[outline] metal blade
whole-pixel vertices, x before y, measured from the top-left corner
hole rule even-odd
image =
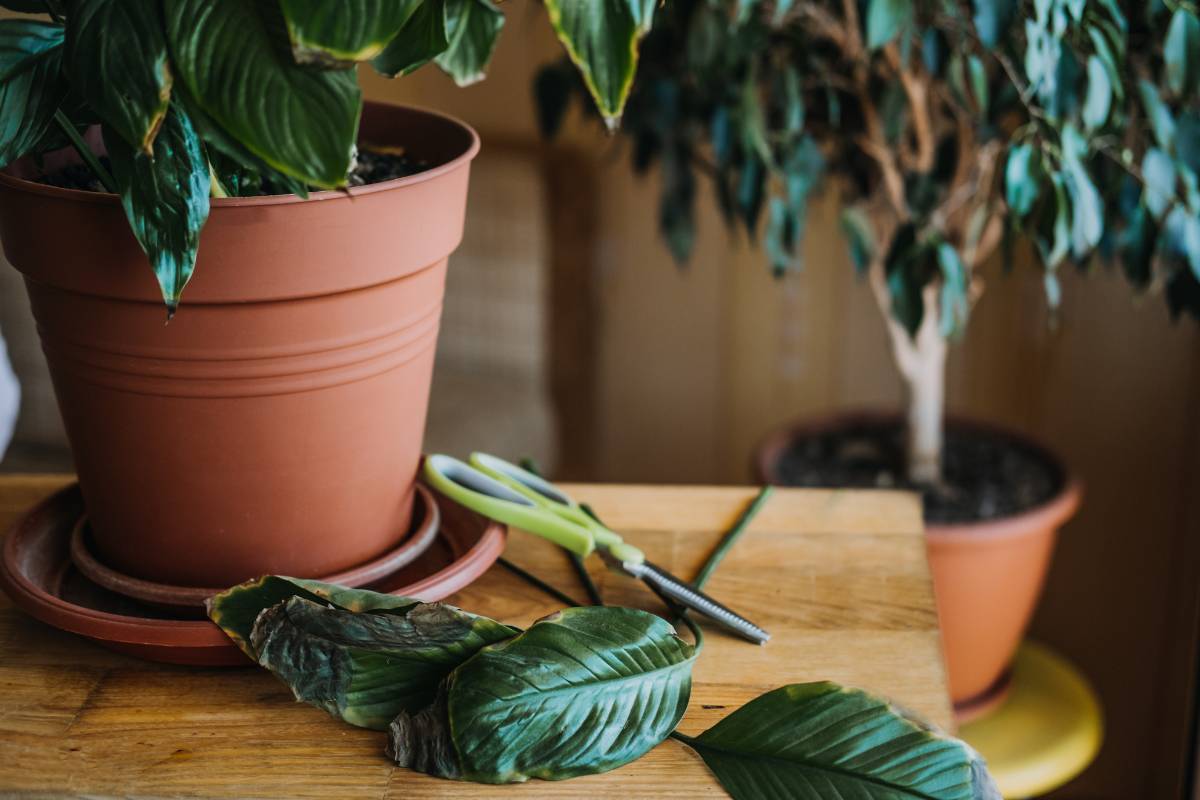
[[[621,562],[621,569],[633,577],[642,579],[653,589],[674,600],[684,607],[694,611],[726,627],[744,638],[757,644],[764,644],[771,638],[769,633],[707,595],[695,589],[664,570],[648,562],[641,563]]]

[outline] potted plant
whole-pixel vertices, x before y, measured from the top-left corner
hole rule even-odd
[[[974,0],[968,3],[903,0],[747,0],[735,3],[678,0],[662,8],[642,48],[641,70],[622,125],[637,169],[662,166],[660,230],[681,263],[693,248],[695,176],[710,178],[726,221],[761,239],[774,271],[796,269],[807,204],[816,186],[833,184],[844,207],[841,220],[854,265],[876,299],[908,397],[904,416],[853,415],[792,427],[770,437],[754,456],[761,478],[782,483],[883,485],[916,488],[924,494],[931,556],[954,699],[965,707],[994,689],[1031,615],[1058,527],[1074,512],[1081,490],[1068,469],[1044,447],[1011,433],[943,417],[947,345],[960,336],[983,289],[982,270],[1001,252],[1007,269],[1015,248],[1030,250],[1042,270],[1049,309],[1059,306],[1059,269],[1117,263],[1138,292],[1162,290],[1173,314],[1200,314],[1200,25],[1194,6],[1180,3],[1121,4],[1114,0]],[[553,134],[578,84],[560,63],[542,71],[535,84],[545,132]]]
[[[95,548],[107,565],[139,578],[185,586],[219,587],[271,571],[313,577],[355,566],[384,552],[405,534],[413,502],[447,257],[461,240],[469,165],[479,141],[467,126],[435,113],[363,102],[354,72],[361,61],[389,76],[404,75],[432,60],[462,85],[482,78],[504,17],[489,0],[400,0],[388,3],[214,0],[3,0],[5,9],[42,15],[0,20],[0,236],[8,258],[24,276],[74,454]],[[604,115],[616,119],[628,92],[638,41],[649,25],[652,5],[641,1],[607,10],[551,0],[546,8]]]

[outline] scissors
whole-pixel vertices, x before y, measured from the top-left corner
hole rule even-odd
[[[467,463],[447,455],[437,454],[426,456],[423,475],[435,489],[464,506],[492,519],[541,536],[582,557],[598,552],[609,566],[628,576],[642,580],[656,593],[704,616],[757,644],[764,644],[771,636],[760,627],[647,560],[644,553],[601,524],[565,493],[538,475],[497,457],[482,453],[473,453]]]

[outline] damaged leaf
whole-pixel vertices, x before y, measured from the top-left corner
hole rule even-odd
[[[325,710],[333,716],[360,727],[383,730],[399,712],[420,710],[434,702],[438,686],[450,672],[486,645],[512,638],[519,630],[439,603],[414,603],[404,608],[387,608],[361,614],[296,595],[260,613],[249,636],[259,664],[267,668],[292,689],[297,699]]]
[[[483,649],[451,674],[434,704],[418,713],[401,713],[391,725],[389,752],[398,764],[440,776],[489,783],[521,782],[532,777],[555,780],[608,771],[636,759],[665,739],[683,716],[690,694],[694,648],[676,636],[668,622],[644,611],[613,607],[572,608],[541,620],[519,636]]]

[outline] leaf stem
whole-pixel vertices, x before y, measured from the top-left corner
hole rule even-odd
[[[596,585],[590,576],[583,558],[576,553],[563,548],[577,576],[587,595],[591,605],[602,606],[604,602]]]
[[[761,488],[758,494],[743,511],[735,523],[724,535],[701,568],[692,582],[693,588],[702,589],[729,551],[742,535],[750,523],[762,508],[773,492],[773,486],[767,485]]]
[[[508,560],[502,557],[496,562],[522,579],[568,606],[577,607],[581,605],[570,597],[553,586]]]
[[[58,126],[71,142],[74,148],[81,158],[108,192],[116,194],[118,191],[114,180],[110,174],[103,166],[95,154],[87,144],[64,113],[60,109],[55,111],[54,120]]]

